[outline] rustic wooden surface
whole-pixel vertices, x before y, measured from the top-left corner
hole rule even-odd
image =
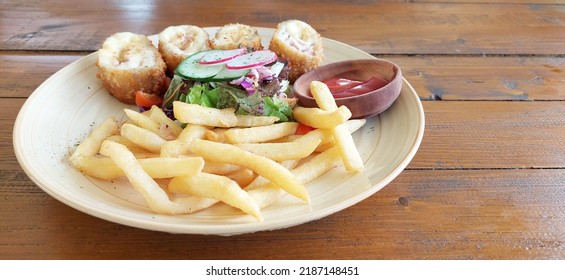
[[[0,7],[0,259],[565,259],[565,45],[565,1],[552,0],[536,1],[470,0],[460,1],[294,1],[215,1],[214,5],[201,1],[82,1],[78,4],[60,0],[3,0]],[[137,229],[105,221],[72,209],[49,196],[28,179],[15,158],[12,143],[12,132],[16,115],[28,96],[47,78],[66,65],[99,48],[102,41],[114,32],[123,31],[156,34],[169,25],[188,24],[203,26],[219,26],[233,21],[268,28],[290,17],[310,22],[323,36],[350,44],[374,55],[396,61],[420,96],[426,115],[425,135],[418,153],[406,169],[387,187],[360,203],[323,219],[283,230],[228,237],[170,234]]]

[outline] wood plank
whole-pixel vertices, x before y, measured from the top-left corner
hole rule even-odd
[[[404,76],[412,85],[423,100],[554,100],[565,100],[565,57],[509,57],[455,56],[378,56],[381,58],[393,61],[401,66]],[[86,54],[70,54],[61,52],[56,55],[0,52],[0,86],[0,97],[28,97],[40,84],[57,71]],[[491,69],[498,69],[493,75]]]
[[[64,54],[60,55],[46,54],[37,54],[22,53],[16,54],[9,52],[0,52],[0,79],[0,98],[7,97],[15,97],[26,98],[43,82],[59,70],[87,54]]]
[[[398,64],[403,69],[403,74],[416,90],[422,99],[433,100],[525,100],[529,101],[536,100],[565,100],[565,57],[543,57],[521,56],[511,57],[471,56],[378,56],[381,58],[390,60]]]
[[[456,169],[481,168],[565,168],[565,117],[563,113],[565,102],[561,101],[549,102],[492,102],[424,101],[423,104],[426,117],[426,127],[422,143],[418,152],[408,168]]]
[[[437,0],[407,0],[404,2],[419,3],[461,3],[466,4],[464,3],[483,4],[504,4],[508,3],[508,0],[443,0],[445,1]],[[552,4],[565,4],[564,0],[534,0],[536,1],[530,0],[512,0],[512,4],[528,4],[532,6]]]
[[[509,259],[565,259],[565,207],[562,202],[565,198],[565,169],[550,170],[406,170],[385,188],[358,204],[323,219],[287,229],[228,237],[171,234],[149,231],[123,226],[92,217],[70,208],[50,197],[34,185],[19,171],[1,173],[0,182],[13,182],[9,186],[1,185],[0,190],[1,209],[0,216],[0,259],[246,259]]]
[[[16,117],[21,107],[22,107],[26,99],[6,98],[0,98],[0,169],[3,172],[9,170],[22,170],[15,156],[13,145],[13,130]]]
[[[55,0],[48,3],[36,0],[23,3],[13,0],[5,1],[6,12],[1,13],[0,38],[0,50],[49,50],[92,51],[98,49],[104,39],[115,32],[128,31],[145,34],[157,34],[168,25],[191,24],[203,26],[219,26],[232,22],[239,22],[251,25],[275,28],[276,23],[293,17],[309,22],[313,27],[324,26],[318,30],[323,36],[347,43],[374,54],[540,54],[553,55],[564,54],[562,36],[565,32],[565,5],[489,4],[486,10],[484,4],[450,3],[373,3],[365,1],[352,2],[345,14],[340,2],[312,1],[284,1],[271,3],[267,6],[257,5],[256,1],[242,0],[232,5],[210,5],[206,2],[188,3],[161,1],[158,5],[153,2],[145,2],[143,6],[137,2],[85,1],[76,5],[70,5],[62,0]],[[242,6],[246,8],[246,13],[233,13]]]

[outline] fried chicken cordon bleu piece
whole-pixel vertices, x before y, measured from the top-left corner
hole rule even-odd
[[[197,26],[191,25],[181,25],[177,26],[170,26],[163,30],[159,35],[159,41],[158,48],[164,59],[167,65],[167,74],[172,75],[174,71],[181,61],[191,55],[201,51],[211,49],[211,45],[209,35],[205,30]]]
[[[246,48],[250,50],[259,50],[263,49],[261,38],[257,30],[251,26],[237,23],[233,23],[225,25],[218,30],[215,35],[211,42],[212,48],[226,50],[242,48]]]
[[[285,60],[289,63],[290,71],[289,81],[293,82],[303,74],[321,65],[324,56],[321,36],[311,25],[299,20],[287,20],[278,24],[270,42],[269,49],[276,53],[278,57]]]
[[[110,94],[120,101],[127,104],[135,104],[135,99],[136,91],[142,91],[148,94],[153,94],[162,96],[166,90],[166,65],[160,53],[147,36],[136,34],[129,32],[121,32],[108,37],[104,42],[98,53],[98,59],[96,64],[98,68],[97,77],[102,81],[104,86]]]

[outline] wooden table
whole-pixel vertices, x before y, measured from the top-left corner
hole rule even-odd
[[[2,0],[0,11],[0,259],[564,259],[565,252],[565,1],[551,0],[529,1],[477,0],[455,1],[320,1],[215,1],[213,5],[205,1],[74,1]],[[17,113],[28,97],[41,83],[61,68],[98,49],[106,37],[121,30],[154,35],[170,25],[220,26],[234,21],[261,27],[274,27],[278,22],[291,18],[301,19],[311,24],[325,37],[344,42],[376,56],[394,61],[402,67],[405,77],[419,94],[426,116],[425,134],[418,153],[405,170],[385,188],[360,203],[322,219],[286,229],[227,237],[194,235],[178,235],[132,228],[90,216],[65,205],[44,192],[25,175],[13,153],[12,132]]]

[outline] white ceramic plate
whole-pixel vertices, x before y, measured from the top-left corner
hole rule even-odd
[[[285,228],[321,218],[353,205],[377,192],[400,174],[414,156],[420,144],[424,129],[424,112],[418,96],[407,80],[398,99],[388,110],[377,116],[370,118],[365,126],[353,135],[366,165],[365,170],[357,174],[348,174],[341,165],[307,185],[312,204],[305,204],[289,195],[270,207],[263,209],[264,221],[258,222],[237,210],[221,204],[190,215],[169,216],[152,213],[146,206],[143,199],[131,188],[126,180],[106,181],[90,178],[78,172],[69,165],[68,158],[76,145],[97,125],[110,116],[124,118],[123,110],[124,106],[108,94],[96,76],[97,69],[95,65],[98,53],[93,53],[63,68],[48,79],[32,93],[19,112],[14,128],[13,141],[16,156],[24,171],[43,190],[60,201],[78,210],[109,221],[145,229],[176,233],[230,235]],[[373,57],[360,50],[336,41],[324,39],[325,64],[342,60],[369,58]],[[258,28],[266,47],[274,30],[266,28]],[[207,28],[213,35],[218,28]]]

